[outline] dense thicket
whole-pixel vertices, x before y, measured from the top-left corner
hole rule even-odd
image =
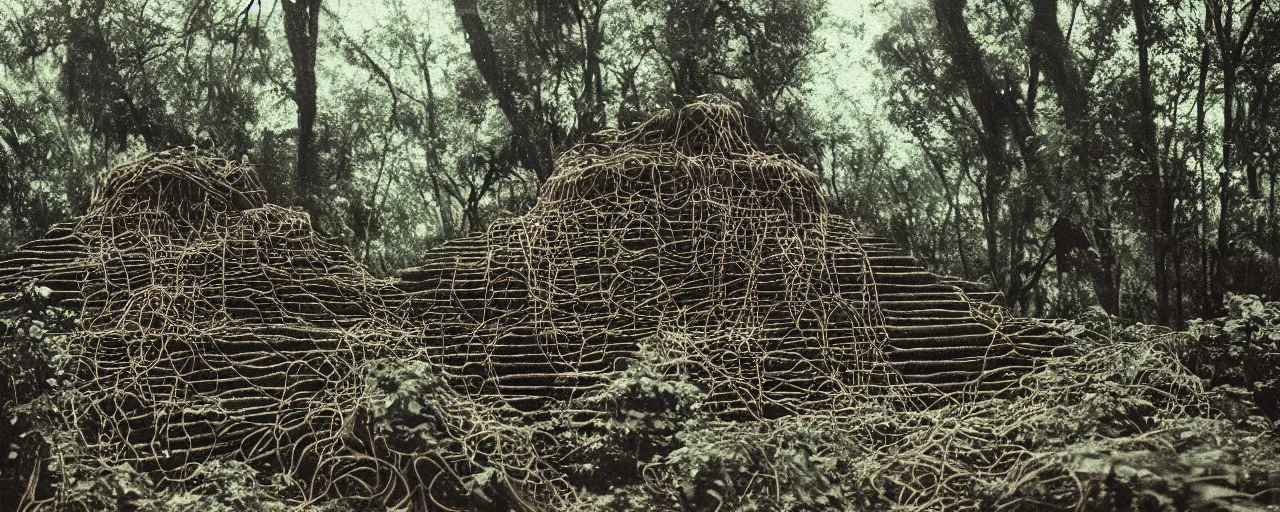
[[[924,410],[905,410],[871,399],[839,415],[821,412],[755,421],[727,421],[707,411],[707,393],[679,368],[684,363],[645,350],[626,368],[609,375],[606,384],[565,407],[547,408],[541,420],[528,424],[492,404],[462,396],[443,383],[436,367],[410,357],[375,359],[355,370],[350,399],[358,427],[343,442],[371,435],[385,444],[379,456],[412,463],[411,486],[429,484],[434,507],[462,510],[992,510],[1272,510],[1277,502],[1276,424],[1259,412],[1260,400],[1241,387],[1270,382],[1267,413],[1276,418],[1276,371],[1274,347],[1280,336],[1280,303],[1264,303],[1251,296],[1232,296],[1228,315],[1181,332],[1139,325],[1123,327],[1112,317],[1094,315],[1059,325],[1076,355],[1055,359],[1021,379],[1027,393]],[[387,504],[383,488],[364,486],[342,498],[335,488],[310,488],[276,466],[230,456],[190,465],[183,481],[162,481],[130,464],[109,464],[89,449],[75,425],[83,381],[67,371],[82,355],[75,349],[74,315],[50,301],[50,289],[36,286],[4,298],[23,304],[0,317],[3,371],[24,394],[12,397],[0,434],[10,441],[0,475],[8,488],[22,491],[3,496],[5,506],[40,496],[45,507],[61,510],[217,511],[264,510],[382,510]],[[28,473],[44,476],[42,485],[28,488]],[[423,501],[401,503],[423,510]]]

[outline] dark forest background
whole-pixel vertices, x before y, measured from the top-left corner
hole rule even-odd
[[[792,153],[820,174],[834,212],[852,217],[865,230],[891,237],[937,271],[990,284],[1022,315],[1071,316],[1093,307],[1129,319],[1181,327],[1190,318],[1216,316],[1228,292],[1276,296],[1280,288],[1280,220],[1276,198],[1280,149],[1280,2],[1257,0],[906,0],[902,1],[738,0],[1,0],[0,5],[0,253],[39,236],[51,225],[85,211],[100,171],[151,151],[192,144],[256,164],[274,202],[307,209],[317,227],[347,246],[377,275],[415,264],[424,250],[529,207],[559,152],[602,129],[628,126],[655,111],[715,93],[740,103],[753,119],[753,137]]]

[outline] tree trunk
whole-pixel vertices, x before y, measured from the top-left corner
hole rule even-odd
[[[453,0],[455,11],[461,22],[471,54],[482,77],[497,101],[499,107],[511,126],[512,136],[511,146],[516,150],[516,156],[522,165],[534,171],[539,183],[544,182],[550,177],[553,167],[552,149],[541,120],[536,118],[527,102],[531,95],[531,90],[511,63],[502,59],[495,49],[488,31],[480,15],[477,0]]]
[[[1206,129],[1207,78],[1210,61],[1210,48],[1207,37],[1210,26],[1209,16],[1207,12],[1200,35],[1205,37],[1206,42],[1202,45],[1198,71],[1197,92],[1195,103],[1196,107],[1196,144],[1197,158],[1201,188],[1198,192],[1200,207],[1200,216],[1198,221],[1200,252],[1200,317],[1211,318],[1216,307],[1211,300],[1211,280],[1209,268],[1208,227],[1208,191],[1204,184],[1206,183],[1206,158],[1207,152]]]
[[[1221,304],[1228,280],[1228,262],[1231,258],[1229,239],[1231,235],[1229,220],[1233,195],[1231,188],[1231,175],[1238,164],[1235,160],[1235,146],[1239,137],[1235,108],[1237,80],[1237,75],[1245,45],[1252,29],[1261,0],[1252,0],[1238,36],[1234,32],[1236,15],[1234,1],[1207,0],[1205,4],[1209,14],[1218,47],[1223,77],[1223,110],[1222,167],[1219,173],[1219,207],[1217,253],[1217,267],[1212,299],[1215,307]]]
[[[998,221],[999,205],[1008,200],[1013,206],[1009,209],[1007,243],[1008,262],[1005,292],[1009,303],[1025,305],[1026,287],[1020,273],[1026,270],[1024,243],[1029,228],[1035,224],[1037,212],[1041,210],[1039,197],[1027,191],[1015,198],[1007,198],[1005,193],[1010,183],[1013,160],[1006,149],[1007,141],[1011,140],[1017,148],[1030,183],[1038,184],[1049,203],[1056,203],[1059,197],[1056,182],[1048,177],[1040,152],[1038,137],[1024,106],[1020,105],[1015,90],[999,87],[986,70],[985,57],[968,27],[964,16],[965,0],[932,0],[940,34],[954,70],[964,82],[971,102],[980,119],[979,145],[989,168],[986,181],[988,194],[984,203],[984,220],[993,225]],[[992,246],[989,236],[988,249]]]
[[[585,11],[575,4],[575,12],[584,38],[583,84],[577,107],[576,140],[587,134],[593,133],[603,128],[604,114],[604,87],[600,54],[605,40],[602,28],[602,20],[606,0],[593,0],[586,2],[592,9]]]
[[[1226,263],[1229,258],[1230,217],[1231,187],[1230,178],[1232,166],[1234,136],[1233,101],[1235,93],[1235,72],[1229,65],[1224,69],[1223,90],[1224,88],[1223,116],[1222,167],[1219,171],[1218,195],[1219,203],[1219,211],[1217,231],[1217,269],[1215,276],[1213,299],[1216,304],[1221,303],[1226,285],[1227,275],[1227,267]]]
[[[985,193],[981,198],[984,231],[987,239],[988,262],[995,285],[1001,289],[1012,302],[1017,294],[1006,271],[1012,271],[1012,260],[1008,268],[1002,265],[997,236],[1001,208],[1011,173],[1010,158],[1005,149],[1006,120],[997,91],[984,65],[982,53],[968,28],[963,15],[965,0],[934,0],[933,5],[939,29],[952,65],[964,81],[970,100],[979,118],[981,129],[978,134],[979,147],[987,166],[984,182]],[[1010,260],[1014,259],[1010,248]]]
[[[319,206],[316,194],[321,188],[317,153],[314,144],[314,127],[317,111],[317,88],[315,70],[321,0],[282,0],[285,34],[290,52],[295,81],[294,99],[298,114],[298,139],[296,173],[297,192],[300,205],[311,215],[313,222],[318,218]]]
[[[1148,0],[1132,0],[1131,4],[1136,28],[1136,47],[1138,55],[1140,114],[1137,146],[1140,150],[1140,158],[1147,167],[1152,190],[1150,207],[1151,233],[1153,245],[1155,287],[1157,294],[1157,324],[1170,325],[1170,282],[1168,274],[1168,247],[1172,238],[1171,227],[1172,212],[1167,209],[1168,183],[1162,172],[1158,150],[1155,120],[1154,95],[1151,80],[1151,69],[1149,60],[1150,32],[1148,13],[1149,7]]]
[[[445,240],[454,239],[457,232],[452,206],[452,199],[436,173],[443,171],[443,163],[440,154],[440,137],[438,108],[429,66],[429,43],[415,56],[421,72],[426,94],[427,132],[424,147],[426,155],[426,170],[432,189],[433,199],[436,205],[442,234]]]
[[[1058,94],[1068,128],[1086,125],[1089,114],[1088,96],[1078,72],[1073,64],[1068,43],[1058,23],[1058,0],[1033,0],[1033,10],[1028,35],[1029,43],[1035,59]]]
[[[1058,23],[1057,0],[1033,0],[1033,11],[1028,33],[1028,44],[1035,60],[1058,95],[1063,111],[1066,129],[1074,136],[1073,150],[1081,176],[1056,176],[1055,184],[1065,190],[1069,182],[1083,183],[1087,221],[1091,225],[1089,241],[1097,255],[1096,264],[1092,266],[1091,275],[1099,305],[1109,314],[1119,314],[1119,271],[1111,236],[1111,221],[1105,184],[1105,176],[1096,168],[1092,145],[1093,123],[1091,117],[1088,93],[1071,56],[1067,41]],[[1060,193],[1059,211],[1077,211],[1073,204],[1073,194]]]

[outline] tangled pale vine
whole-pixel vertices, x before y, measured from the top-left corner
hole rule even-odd
[[[187,150],[173,150],[115,168],[88,214],[19,249],[0,270],[0,283],[10,289],[32,279],[79,310],[79,327],[69,333],[67,371],[78,379],[60,403],[61,422],[77,436],[78,463],[111,467],[123,463],[156,477],[159,485],[181,486],[207,461],[230,457],[265,472],[289,476],[291,496],[302,504],[329,496],[380,495],[389,503],[439,501],[420,480],[437,481],[464,470],[470,439],[479,434],[502,438],[509,433],[492,428],[489,409],[465,408],[467,401],[448,388],[434,388],[454,405],[436,419],[441,435],[451,436],[450,450],[430,454],[400,453],[365,415],[370,392],[365,369],[383,359],[412,353],[406,324],[382,297],[388,283],[372,279],[346,250],[322,240],[310,227],[306,214],[269,204],[249,167]],[[36,500],[38,481],[31,481],[29,505],[68,508],[77,505],[66,490],[76,477],[64,469],[59,493]],[[511,452],[513,468],[535,482],[538,464],[531,449]],[[502,468],[505,453],[485,461]],[[505,443],[518,448],[520,439]]]
[[[347,251],[317,236],[303,213],[269,204],[250,167],[185,149],[156,154],[112,170],[89,213],[0,261],[0,309],[17,307],[14,296],[35,284],[78,312],[80,324],[66,333],[70,387],[57,390],[54,422],[74,438],[34,459],[25,503],[30,509],[91,507],[76,500],[71,467],[130,467],[166,488],[192,488],[209,461],[240,460],[279,484],[284,499],[299,507],[344,497],[415,508],[583,509],[582,482],[564,467],[580,447],[566,446],[548,426],[571,416],[580,424],[642,353],[658,372],[690,383],[715,434],[680,433],[686,446],[731,444],[754,461],[785,430],[815,429],[814,438],[842,434],[867,441],[841,456],[874,461],[875,471],[833,465],[836,474],[865,479],[887,501],[931,510],[977,506],[976,488],[990,481],[1005,482],[987,502],[1017,505],[1019,484],[1035,477],[1069,478],[1024,443],[1028,423],[1008,420],[1006,396],[1026,415],[1070,395],[1089,360],[1055,354],[1063,339],[1039,322],[1013,317],[968,284],[938,278],[886,240],[859,232],[851,222],[828,212],[816,175],[789,157],[751,143],[741,112],[731,104],[704,102],[661,114],[631,130],[606,132],[564,154],[532,211],[428,252],[424,264],[389,280],[373,279]],[[680,494],[678,450],[643,470],[642,485],[653,499],[694,503]],[[1181,384],[1165,402],[1184,404],[1199,391]],[[740,492],[746,495],[771,477],[756,470]],[[890,421],[874,407],[903,414]]]
[[[427,345],[445,349],[436,361],[471,394],[496,394],[528,412],[592,390],[641,344],[655,343],[710,390],[711,407],[735,417],[771,417],[811,410],[850,407],[875,394],[917,404],[945,396],[970,398],[999,392],[1059,343],[1042,325],[1008,316],[999,308],[967,295],[958,283],[942,281],[884,239],[859,233],[850,221],[829,213],[816,174],[785,155],[767,152],[751,142],[741,112],[733,104],[704,102],[661,114],[630,130],[609,132],[562,155],[530,213],[495,223],[484,233],[448,243],[429,254],[425,265],[404,271],[395,286],[408,292],[405,315],[419,319]]]

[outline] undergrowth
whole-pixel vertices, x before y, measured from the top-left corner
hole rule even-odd
[[[529,424],[519,424],[498,407],[450,390],[426,362],[383,359],[362,369],[367,381],[356,420],[399,464],[432,464],[456,495],[401,502],[403,508],[611,510],[1198,510],[1280,510],[1280,448],[1276,406],[1280,304],[1237,295],[1228,299],[1228,316],[1193,323],[1186,333],[1142,325],[1123,325],[1097,312],[1057,326],[1068,338],[1074,354],[1047,361],[1022,378],[1020,391],[1003,398],[906,411],[872,399],[854,408],[755,421],[724,421],[705,410],[706,392],[652,350],[644,350],[604,386]],[[0,363],[9,379],[4,398],[5,486],[23,492],[34,471],[46,487],[29,492],[58,494],[66,509],[176,511],[215,510],[351,510],[370,506],[357,500],[300,503],[290,494],[287,475],[271,474],[237,460],[204,462],[182,485],[160,485],[130,466],[95,467],[91,458],[75,456],[82,440],[53,421],[52,411],[76,402],[59,340],[74,328],[75,320],[49,302],[47,289],[32,285],[16,298],[25,306],[0,320]],[[517,488],[513,482],[543,482],[537,488]]]

